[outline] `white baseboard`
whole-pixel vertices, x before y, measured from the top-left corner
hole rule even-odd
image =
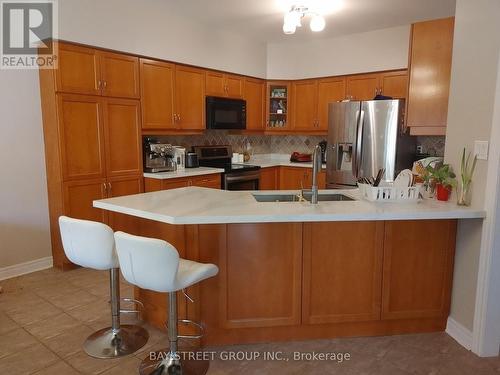
[[[23,275],[37,271],[50,268],[53,266],[53,259],[50,255],[49,257],[42,258],[6,267],[0,268],[0,280],[3,280]]]
[[[472,332],[452,318],[448,317],[446,329],[446,333],[454,339],[461,345],[468,350],[471,350],[472,344]]]

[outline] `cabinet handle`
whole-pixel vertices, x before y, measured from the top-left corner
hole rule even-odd
[[[181,122],[181,117],[179,113],[177,116],[179,122],[180,120]]]
[[[103,191],[102,191],[104,196],[107,196],[107,186],[105,182],[102,183],[103,187]]]
[[[110,198],[112,195],[112,185],[109,181],[108,186],[108,191]]]
[[[107,81],[103,81],[103,88],[106,89],[107,85]]]

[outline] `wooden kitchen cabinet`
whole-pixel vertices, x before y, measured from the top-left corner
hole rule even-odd
[[[248,78],[245,81],[245,89],[246,111],[246,130],[264,130],[265,102],[265,82],[266,81]]]
[[[372,100],[379,92],[379,74],[363,74],[359,75],[348,76],[346,80],[346,97],[351,100]]]
[[[448,316],[450,305],[450,299],[456,231],[456,220],[412,220],[410,221],[386,221],[385,228],[382,300],[382,319],[430,318]]]
[[[404,71],[400,71],[381,73],[380,78],[380,92],[382,95],[391,97],[395,99],[404,99],[407,97],[408,85],[408,75],[406,70],[402,70]]]
[[[340,101],[345,99],[346,85],[346,79],[342,77],[339,78],[334,77],[330,78],[318,79],[317,109],[317,130],[324,131],[328,131],[328,107],[329,103]]]
[[[267,81],[266,88],[266,131],[273,132],[279,132],[291,130],[290,103],[292,99],[291,89],[291,85],[290,81]]]
[[[211,96],[225,97],[234,98],[243,98],[244,96],[245,81],[243,77],[238,76],[224,73],[220,72],[210,71],[206,71],[205,75],[206,89],[206,95]]]
[[[264,224],[231,224],[226,226],[226,244],[220,248],[219,258],[220,312],[220,323],[223,328],[231,328],[283,326],[300,324],[302,257],[302,235],[301,224],[289,223],[268,223]],[[248,284],[251,279],[252,287]]]
[[[221,176],[219,172],[214,174],[210,174],[190,177],[184,177],[164,179],[145,178],[145,191],[148,192],[172,189],[191,186],[205,187],[209,188],[220,189],[221,187]]]
[[[63,180],[105,178],[106,171],[105,162],[105,154],[104,127],[102,119],[102,99],[95,96],[91,96],[64,94],[57,94],[57,117],[59,121],[56,125],[58,129],[61,166],[62,172]]]
[[[279,180],[279,186],[280,190],[286,190],[309,189],[312,187],[312,168],[302,167],[280,167]],[[321,170],[318,174],[318,185],[319,189],[325,189],[326,185],[326,172]]]
[[[292,84],[292,101],[291,108],[293,121],[292,130],[316,130],[317,126],[317,89],[318,85],[316,80],[305,80],[303,81],[294,81]]]
[[[141,90],[142,118],[142,129],[174,129],[176,126],[174,118],[174,82],[175,68],[174,64],[167,63],[154,60],[140,59]]]
[[[184,66],[176,65],[175,70],[175,113],[177,116],[176,123],[178,128],[184,130],[201,130],[205,129],[205,72],[201,69]]]
[[[304,223],[302,314],[302,323],[307,324],[317,324],[362,321],[372,321],[380,319],[381,306],[381,294],[384,226],[384,222],[364,221],[365,222]]]
[[[107,197],[106,179],[95,179],[93,180],[71,181],[63,183],[63,201],[64,215],[74,218],[101,222],[106,223],[107,221],[107,212],[93,207],[92,202],[98,199],[103,199]]]
[[[107,52],[99,52],[102,84],[102,92],[103,96],[130,98],[134,98],[138,99],[140,96],[139,71],[139,60],[137,57],[115,53]]]
[[[260,173],[259,190],[275,190],[279,189],[279,167],[268,167],[260,169]]]
[[[109,98],[104,101],[103,110],[103,119],[105,136],[106,160],[107,177],[126,175],[138,175],[142,174],[142,161],[140,107],[140,102],[137,100]]]
[[[452,55],[454,26],[454,17],[442,19],[422,22],[413,24],[411,31],[408,102],[407,113],[407,125],[410,129],[410,135],[445,135],[446,131]]]
[[[113,177],[109,179],[108,188],[108,197],[116,197],[137,194],[144,192],[142,174],[132,176]],[[139,226],[140,220],[139,218],[129,215],[122,214],[114,212],[108,212],[108,225],[115,231],[122,231],[133,234],[138,235],[140,234]]]
[[[56,85],[56,91],[60,92],[118,97],[139,98],[139,58],[132,56],[123,54],[113,53],[75,45],[59,42],[59,54],[58,69],[54,70]]]

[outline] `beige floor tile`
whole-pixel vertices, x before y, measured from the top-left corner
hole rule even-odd
[[[62,311],[46,301],[31,303],[27,305],[17,305],[12,309],[7,309],[6,312],[7,315],[18,324],[24,326],[55,316],[62,313]]]
[[[34,293],[43,298],[49,300],[53,297],[57,297],[63,295],[75,293],[82,289],[70,284],[65,278],[61,281],[56,281],[45,286],[40,288],[33,288]]]
[[[127,357],[120,363],[116,366],[102,373],[102,375],[127,375],[138,374],[138,370],[141,362],[142,361],[135,357]]]
[[[79,351],[79,352],[68,357],[64,360],[71,366],[76,369],[83,374],[89,375],[93,375],[100,374],[109,369],[120,364],[125,359],[98,359],[88,356],[84,351]]]
[[[60,357],[63,358],[73,355],[82,350],[83,344],[87,337],[91,335],[94,331],[87,326],[81,325],[66,331],[56,336],[46,339],[42,340],[43,343]]]
[[[17,291],[9,292],[5,292],[0,295],[0,310],[6,311],[10,311],[25,308],[32,308],[35,304],[46,302],[45,300],[37,295],[33,291],[19,290]]]
[[[43,369],[34,373],[33,375],[77,375],[80,373],[74,369],[66,363],[62,361],[60,361]]]
[[[50,318],[33,323],[24,327],[25,329],[39,340],[44,339],[48,339],[58,335],[65,331],[76,328],[78,326],[82,325],[82,323],[76,319],[65,313],[60,314]]]
[[[97,297],[84,290],[81,289],[71,293],[55,295],[47,298],[48,301],[57,307],[65,310],[69,310],[76,307],[90,304],[94,302],[98,301],[98,297]]]
[[[66,310],[68,314],[82,322],[87,323],[93,322],[103,318],[105,316],[110,317],[111,314],[110,305],[107,299],[99,299],[89,304],[83,305],[72,309]]]
[[[24,350],[16,352],[16,353],[4,358],[0,359],[0,374],[17,375],[23,375],[30,374],[38,370],[43,369],[56,362],[60,359],[42,344],[38,343]]]
[[[4,334],[17,328],[20,328],[20,326],[7,316],[4,312],[0,311],[0,336]]]
[[[0,358],[3,358],[16,352],[25,349],[38,343],[36,339],[22,328],[19,328],[4,334],[0,335]]]

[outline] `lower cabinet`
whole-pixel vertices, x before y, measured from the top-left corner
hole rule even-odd
[[[279,188],[282,190],[310,189],[312,186],[312,168],[298,167],[280,167],[279,180]],[[318,185],[320,189],[326,189],[326,171],[321,171],[318,175]]]
[[[414,221],[387,221],[385,225],[382,319],[424,318],[438,317],[447,315],[450,307],[450,296],[452,284],[453,263],[455,246],[456,220],[416,220]]]
[[[214,174],[202,175],[199,176],[163,179],[145,178],[145,191],[148,192],[156,191],[173,189],[191,186],[206,187],[206,188],[221,189],[221,177],[219,173]]]
[[[261,168],[260,173],[259,190],[275,190],[279,189],[279,167],[268,167],[264,168]]]
[[[107,192],[106,179],[97,179],[95,180],[88,180],[72,181],[63,183],[63,193],[64,215],[75,218],[94,221],[106,222],[106,211],[99,209],[93,207],[92,201],[106,198]]]
[[[138,194],[144,191],[143,184],[143,180],[142,176],[126,176],[122,177],[115,177],[110,179],[108,195],[110,197],[116,197],[128,195]],[[112,212],[108,212],[108,225],[115,231],[122,231],[137,235],[139,234],[139,218],[133,216]]]
[[[304,223],[303,254],[303,261],[302,322],[306,324],[339,323],[338,322],[380,320],[384,228],[384,222],[365,221],[367,222],[342,222]]]

